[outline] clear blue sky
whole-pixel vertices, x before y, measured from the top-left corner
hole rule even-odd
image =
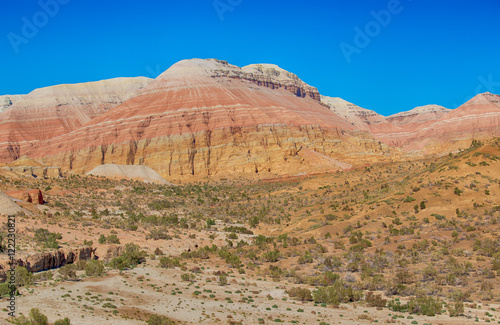
[[[27,1],[3,0],[0,6],[0,94],[28,93],[36,88],[58,84],[92,81],[123,76],[156,76],[179,60],[191,58],[219,58],[240,66],[255,63],[274,63],[296,74],[306,82],[319,88],[321,94],[340,97],[366,108],[388,115],[424,104],[437,104],[453,108],[480,92],[490,91],[500,93],[500,2],[496,0],[463,1],[417,0],[362,0],[311,0],[305,1],[217,0],[136,1],[56,0]],[[382,23],[378,23],[371,11],[378,13],[384,9],[389,15],[382,15]],[[369,32],[368,37],[355,39],[356,29]],[[45,9],[40,3],[58,3],[57,11],[53,5]],[[349,49],[350,54],[344,55],[343,50]],[[36,30],[28,28],[34,22]]]

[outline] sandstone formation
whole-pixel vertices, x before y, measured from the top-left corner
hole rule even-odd
[[[273,89],[283,88],[299,97],[305,97],[307,96],[317,101],[321,101],[321,98],[317,88],[311,86],[302,81],[294,74],[283,69],[276,65],[270,64],[252,64],[242,68],[243,73],[238,73],[232,77],[248,80],[260,86],[264,86]],[[236,72],[240,70],[232,70]]]
[[[23,201],[35,204],[44,204],[44,201],[42,192],[38,189],[30,189],[26,190],[9,190],[4,192],[5,194],[9,196],[17,199]]]
[[[56,268],[63,266],[67,264],[78,262],[80,260],[88,260],[94,257],[95,248],[87,247],[75,249],[62,249],[52,252],[38,253],[34,255],[27,257],[25,261],[23,261],[18,265],[24,266],[31,272],[37,272],[51,269]]]
[[[30,212],[16,204],[10,197],[2,192],[0,192],[0,215],[15,215],[19,213],[23,213],[28,215],[31,214]]]
[[[13,98],[3,99],[13,103],[8,109],[0,113],[0,162],[8,162],[16,159],[25,154],[26,150],[38,141],[48,139],[72,131],[113,107],[120,104],[134,95],[152,80],[148,78],[141,77],[137,78],[120,78],[80,84],[61,85],[37,89],[21,98]]]
[[[148,183],[167,184],[171,184],[152,169],[150,167],[141,165],[125,165],[107,164],[96,166],[93,170],[87,172],[88,175],[99,176],[110,178],[139,180]]]
[[[39,272],[61,267],[67,264],[75,263],[81,260],[88,260],[94,258],[95,249],[90,247],[81,247],[83,248],[71,249],[61,249],[50,252],[39,253],[23,258],[18,259],[14,262],[19,266],[24,266],[30,272]],[[5,281],[6,275],[5,271],[10,269],[10,265],[8,265],[8,261],[2,261],[0,264],[0,280]]]
[[[151,167],[165,178],[173,181],[206,176],[225,177],[235,175],[253,175],[264,177],[286,173],[312,172],[319,170],[339,170],[339,163],[323,158],[325,165],[313,166],[317,161],[317,156],[310,156],[304,149],[309,149],[323,156],[347,163],[357,160],[361,156],[367,159],[385,159],[389,149],[373,139],[371,135],[359,130],[319,102],[311,87],[283,73],[260,72],[254,67],[242,69],[222,61],[193,59],[179,62],[162,74],[138,95],[92,120],[82,127],[68,134],[56,137],[29,151],[29,156],[39,158],[47,165],[57,164],[65,169],[81,172],[86,172],[101,164],[144,165]],[[259,80],[270,81],[259,86]],[[288,86],[293,81],[296,88]]]
[[[97,247],[94,253],[96,258],[106,263],[110,262],[113,258],[118,257],[124,252],[124,246],[118,245],[114,245],[110,244],[112,245],[101,245]]]
[[[47,179],[50,178],[58,178],[62,177],[62,173],[61,168],[57,167],[40,167],[18,166],[13,167],[5,166],[4,165],[3,169],[11,171],[18,175],[30,176],[38,178],[39,177]]]

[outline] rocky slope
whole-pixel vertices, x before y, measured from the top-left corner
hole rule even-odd
[[[437,105],[422,106],[410,111],[400,113],[387,118],[401,130],[394,132],[372,132],[375,138],[391,146],[401,148],[405,151],[421,154],[443,154],[468,147],[474,139],[486,139],[500,135],[500,96],[489,93],[484,93],[476,96],[466,103],[454,110],[449,110]]]
[[[141,77],[137,78],[120,78],[79,84],[61,85],[38,89],[20,98],[9,96],[2,99],[13,103],[8,109],[0,113],[0,162],[8,162],[18,158],[37,141],[44,140],[72,131],[113,107],[120,104],[134,95],[152,80],[148,78]]]
[[[99,165],[109,163],[124,165],[147,165],[169,180],[191,179],[206,176],[257,175],[261,177],[315,170],[339,170],[338,160],[347,163],[359,159],[360,155],[368,159],[383,158],[389,149],[373,139],[368,133],[358,130],[320,102],[316,89],[305,84],[293,75],[273,66],[261,65],[239,68],[224,61],[194,59],[182,61],[174,65],[141,91],[138,95],[92,120],[82,127],[62,136],[55,137],[30,151],[31,157],[40,157],[46,165],[56,164],[64,168],[80,172],[86,172]]]
[[[328,106],[331,110],[358,129],[361,130],[366,131],[372,134],[383,133],[390,133],[401,132],[401,129],[389,122],[387,118],[379,114],[374,111],[363,108],[337,97],[333,97],[321,96],[321,101]]]
[[[2,95],[4,96],[0,96],[0,113],[3,111],[10,109],[15,103],[21,100],[26,95]]]
[[[12,198],[2,192],[0,192],[0,215],[16,215],[17,213],[32,214],[14,202]]]
[[[427,105],[423,106],[417,107],[409,111],[401,112],[387,117],[387,121],[395,125],[409,125],[407,124],[415,125],[421,123],[432,121],[436,121],[451,111],[451,110],[439,105]]]
[[[147,166],[105,164],[96,167],[87,173],[88,175],[99,176],[109,178],[127,179],[138,180],[149,183],[165,184],[172,185],[151,168]]]
[[[468,147],[473,139],[485,139],[500,135],[500,96],[489,93],[484,93],[476,96],[458,108],[447,113],[434,122],[419,129],[415,132],[410,133],[402,144],[403,148],[408,151],[412,150],[416,150],[431,154],[438,153],[443,153]]]

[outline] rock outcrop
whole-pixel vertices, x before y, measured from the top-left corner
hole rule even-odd
[[[44,204],[44,201],[42,192],[38,189],[29,189],[25,190],[8,190],[4,192],[5,194],[9,196],[17,199],[23,201],[35,204]]]
[[[67,264],[75,263],[81,260],[89,260],[95,258],[95,248],[87,247],[81,247],[83,248],[69,249],[61,249],[50,252],[39,253],[15,260],[15,264],[19,266],[24,266],[30,272],[39,272],[61,267]],[[10,270],[10,266],[7,261],[2,261],[0,264],[0,280],[5,282],[6,276],[6,271]]]
[[[370,133],[389,132],[399,132],[400,128],[390,123],[387,118],[379,114],[374,111],[363,108],[337,97],[333,97],[321,96],[321,101],[326,105],[334,112],[359,130],[363,130]]]
[[[57,167],[41,167],[19,166],[12,167],[8,166],[5,166],[1,168],[14,172],[18,175],[30,176],[37,178],[43,178],[47,179],[52,178],[58,178],[62,177],[62,173],[61,168]]]
[[[124,246],[120,245],[114,245],[110,244],[112,245],[101,245],[96,248],[95,253],[95,257],[100,260],[106,263],[110,262],[113,258],[118,257],[124,252]]]
[[[56,268],[63,266],[67,264],[78,262],[80,260],[88,260],[94,257],[95,248],[87,247],[75,249],[61,249],[53,252],[39,253],[32,255],[28,257],[18,265],[25,266],[29,272],[37,272],[51,269]]]
[[[36,142],[54,137],[71,131],[90,121],[95,117],[120,104],[132,97],[145,86],[151,82],[150,78],[139,77],[137,78],[120,78],[80,84],[60,85],[37,89],[28,94],[14,100],[10,97],[4,100],[13,103],[9,108],[0,113],[0,162],[10,162],[20,157]]]

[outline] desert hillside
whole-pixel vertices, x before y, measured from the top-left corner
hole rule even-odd
[[[227,180],[174,185],[159,184],[123,179],[119,180],[78,174],[60,178],[29,177],[14,169],[0,169],[0,190],[12,197],[2,196],[2,208],[20,207],[25,211],[16,213],[19,273],[19,311],[28,316],[31,306],[43,306],[41,310],[51,322],[68,316],[72,324],[106,323],[115,324],[151,324],[155,321],[183,324],[207,323],[262,324],[279,322],[307,324],[367,324],[375,322],[410,324],[467,324],[499,321],[500,217],[500,142],[499,138],[488,141],[475,141],[466,149],[442,157],[402,162],[377,163],[333,174],[301,175],[259,180]],[[40,189],[44,200],[27,202],[31,189]]]

